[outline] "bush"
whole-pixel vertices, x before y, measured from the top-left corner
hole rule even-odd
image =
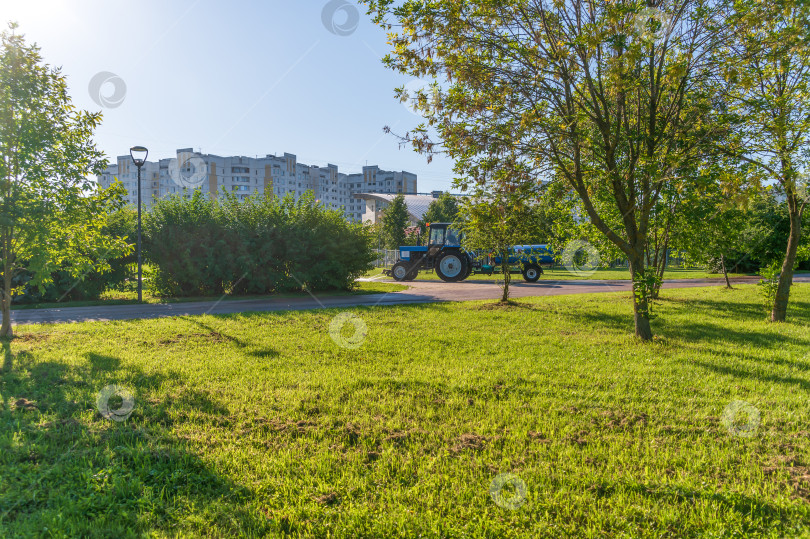
[[[361,225],[348,223],[340,211],[327,209],[317,204],[310,192],[296,201],[289,197],[281,200],[258,193],[243,201],[228,193],[222,193],[218,199],[210,199],[198,191],[189,198],[175,196],[157,202],[145,220],[144,241],[146,256],[155,268],[154,289],[157,294],[167,296],[188,296],[230,294],[257,294],[307,289],[311,291],[352,288],[355,279],[367,270],[374,258],[372,251],[372,233]]]

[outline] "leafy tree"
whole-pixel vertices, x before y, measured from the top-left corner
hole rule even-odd
[[[428,209],[421,220],[418,223],[423,234],[426,229],[426,223],[437,222],[454,222],[459,212],[459,206],[458,197],[445,192],[429,204]]]
[[[785,198],[790,224],[787,244],[783,257],[770,320],[777,322],[785,321],[794,268],[801,239],[802,217],[808,202],[807,170],[810,165],[810,5],[801,0],[775,0],[771,2],[735,2],[736,13],[732,20],[736,39],[725,51],[724,77],[728,82],[729,114],[736,120],[735,135],[724,148],[727,153],[750,164],[762,178],[775,183],[780,195]]]
[[[675,248],[687,252],[687,258],[694,263],[707,266],[719,261],[719,268],[724,276],[727,288],[732,288],[728,275],[729,261],[734,262],[735,255],[745,249],[746,245],[744,230],[750,218],[750,211],[746,206],[750,199],[741,192],[729,193],[721,189],[721,182],[716,181],[711,175],[723,173],[715,169],[704,170],[700,183],[694,184],[692,189],[682,194],[681,208],[677,215],[672,244]]]
[[[44,290],[32,284],[30,273],[24,269],[15,275],[15,283],[23,286],[13,297],[14,303],[35,303],[98,299],[107,290],[125,290],[127,286],[134,286],[134,271],[136,259],[134,246],[136,241],[136,211],[131,207],[123,207],[106,215],[102,233],[108,236],[121,238],[130,245],[129,253],[117,258],[110,258],[108,253],[100,253],[107,262],[106,267],[89,271],[79,277],[72,275],[68,265],[68,270],[57,269],[51,276],[50,282]],[[97,258],[97,254],[90,252],[88,256]],[[97,259],[95,265],[99,266]]]
[[[578,197],[590,223],[628,258],[633,281],[646,279],[648,239],[654,211],[665,189],[674,189],[681,179],[676,172],[681,163],[697,159],[706,151],[705,133],[723,127],[715,122],[717,99],[709,84],[717,66],[712,56],[723,36],[722,14],[715,3],[701,0],[667,0],[651,10],[647,2],[612,2],[605,0],[473,0],[421,0],[417,1],[365,0],[378,23],[389,29],[393,52],[384,59],[388,66],[410,76],[447,80],[415,95],[414,104],[428,121],[403,137],[418,151],[431,155],[442,150],[455,159],[457,176],[474,181],[484,176],[487,157],[504,153],[520,155],[540,179],[543,175],[564,181]],[[636,336],[646,340],[652,339],[647,295],[635,295],[633,305]]]
[[[405,244],[406,238],[405,230],[408,226],[410,219],[404,199],[404,195],[401,194],[396,196],[388,206],[382,211],[382,231],[386,249],[396,249],[400,246]]]
[[[13,337],[10,315],[11,298],[27,284],[43,289],[51,281],[54,271],[59,269],[78,279],[95,269],[109,269],[109,261],[126,253],[129,248],[124,240],[104,233],[105,216],[121,205],[121,187],[114,187],[100,193],[88,176],[100,173],[107,164],[94,144],[91,136],[101,120],[100,113],[76,111],[67,92],[67,84],[60,70],[43,63],[37,45],[28,45],[13,23],[0,37],[0,250],[2,278],[2,323],[0,337]],[[17,278],[23,275],[27,277],[27,283]]]
[[[760,271],[765,267],[775,265],[781,267],[788,242],[790,230],[790,219],[786,201],[778,199],[773,186],[764,188],[762,193],[750,199],[744,225],[739,232],[742,239],[742,243],[733,265],[748,271]],[[796,267],[801,267],[801,263],[805,261],[805,269],[810,269],[806,258],[801,253],[803,246],[810,245],[810,236],[805,234],[797,252]],[[810,225],[810,213],[804,212],[802,218],[802,229]],[[776,275],[780,274],[777,268]]]
[[[489,172],[487,180],[478,182],[471,196],[463,200],[458,216],[457,221],[463,234],[462,244],[467,251],[476,251],[480,255],[488,254],[500,256],[503,281],[501,302],[508,302],[511,279],[509,258],[513,253],[513,246],[525,243],[536,229],[532,224],[536,215],[533,211],[531,201],[534,197],[534,179],[529,175],[528,170],[517,161],[510,159],[491,158],[486,165]]]

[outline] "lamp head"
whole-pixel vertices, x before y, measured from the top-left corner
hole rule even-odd
[[[142,146],[135,146],[130,149],[130,154],[135,166],[139,168],[142,167],[145,162],[148,155],[148,149]]]

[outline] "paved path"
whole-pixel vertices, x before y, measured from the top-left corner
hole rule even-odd
[[[254,311],[304,310],[322,308],[345,308],[359,306],[394,305],[449,301],[464,301],[500,298],[501,288],[495,281],[471,280],[459,283],[446,283],[439,281],[413,281],[408,283],[411,288],[405,291],[366,295],[254,299],[135,305],[104,306],[19,310],[12,311],[12,319],[15,324],[58,323],[139,319],[208,314],[226,314]],[[521,297],[627,291],[631,289],[629,280],[542,280],[530,285],[520,280],[511,285],[511,297]],[[681,279],[664,281],[663,288],[680,288],[724,285],[722,279]],[[733,283],[756,283],[757,277],[732,279]],[[810,282],[810,276],[795,276],[794,282]]]

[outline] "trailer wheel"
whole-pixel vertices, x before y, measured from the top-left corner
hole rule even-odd
[[[446,282],[457,282],[462,280],[467,277],[468,264],[467,257],[457,252],[451,251],[441,256],[436,263],[436,272],[440,278]]]
[[[538,266],[534,264],[526,264],[523,269],[522,274],[525,281],[533,283],[538,281],[542,273],[542,269]]]
[[[416,272],[410,272],[409,264],[401,261],[398,262],[392,267],[391,274],[396,281],[401,281],[410,280],[416,275],[412,275]]]

